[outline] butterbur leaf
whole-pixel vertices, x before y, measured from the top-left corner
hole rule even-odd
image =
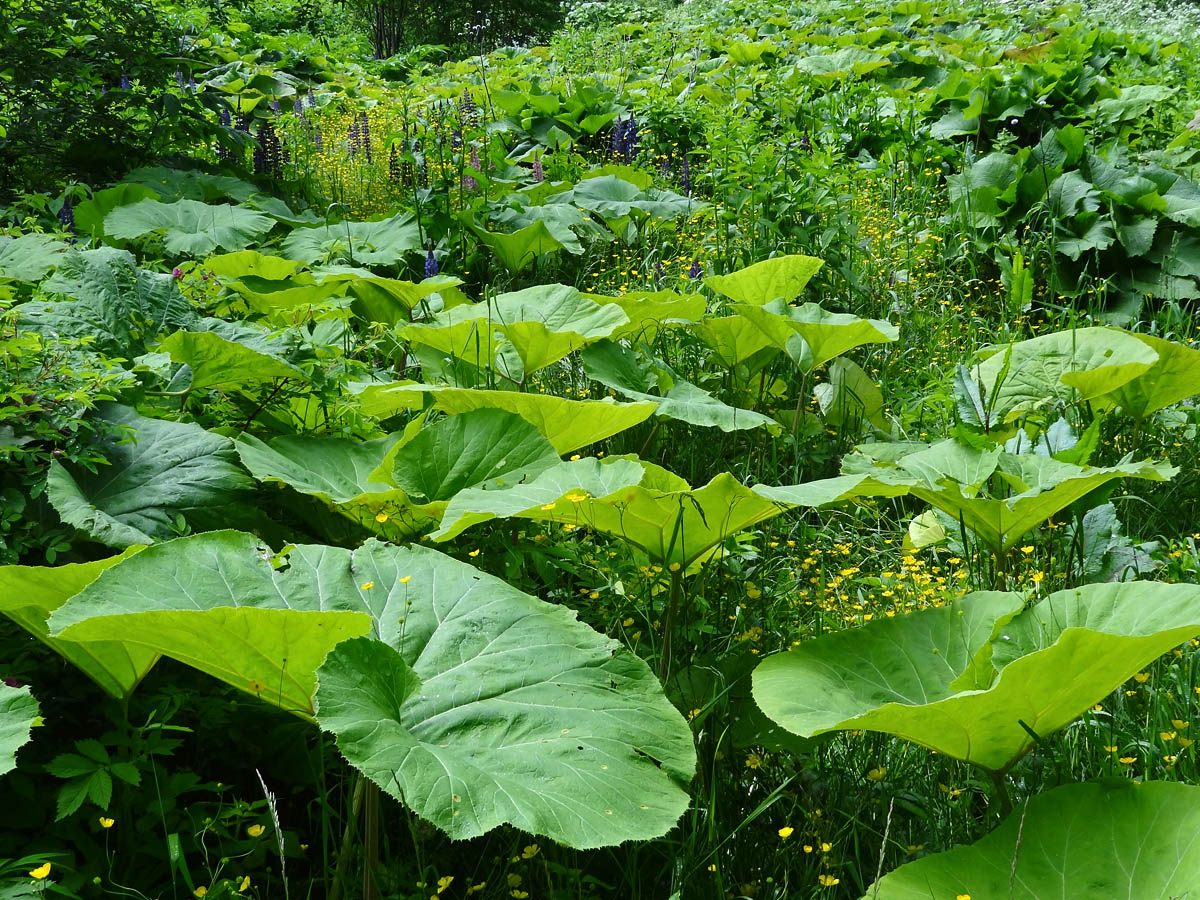
[[[1097,782],[1061,786],[1027,800],[997,828],[974,844],[917,859],[886,875],[869,890],[863,900],[940,900],[968,895],[974,900],[1048,900],[1052,898],[1095,897],[1165,898],[1186,897],[1200,882],[1200,844],[1192,838],[1200,827],[1200,787],[1172,782],[1142,782],[1115,778]]]
[[[735,301],[760,306],[777,299],[790,302],[799,296],[807,284],[824,263],[821,259],[794,254],[769,258],[732,273],[704,278],[704,283],[713,290]]]
[[[609,341],[602,341],[584,350],[583,357],[586,374],[630,400],[656,403],[656,416],[684,422],[699,427],[717,427],[727,432],[777,425],[773,419],[755,411],[732,407],[697,386],[678,377],[662,363],[642,353]],[[663,387],[663,394],[653,394],[648,391]]]
[[[456,839],[475,837],[505,822],[581,849],[658,836],[672,827],[688,803],[679,784],[690,779],[695,761],[687,726],[640,659],[577,621],[573,612],[544,603],[489,578],[493,592],[487,604],[446,598],[436,612],[414,603],[405,623],[414,635],[403,649],[363,638],[336,647],[318,673],[317,718],[322,727],[335,734],[342,754],[382,788]]]
[[[54,269],[68,248],[66,243],[46,234],[32,232],[15,237],[0,234],[0,281],[34,282],[39,281]]]
[[[312,263],[331,257],[346,256],[353,265],[395,265],[402,261],[406,255],[422,249],[420,229],[413,214],[401,212],[388,219],[364,222],[343,222],[294,229],[283,242],[282,251],[286,257]]]
[[[764,330],[743,315],[721,317],[708,317],[689,329],[709,346],[725,368],[731,369],[769,348],[773,357],[781,350]]]
[[[533,473],[559,462],[558,454],[537,428],[518,416],[499,409],[481,409],[450,417],[419,433],[396,454],[392,476],[394,484],[415,499],[446,501],[463,489],[493,478],[510,477],[515,483],[526,473]]]
[[[1082,466],[1044,455],[1006,452],[998,446],[969,446],[952,438],[866,466],[863,454],[872,447],[865,445],[844,460],[844,471],[871,472],[895,485],[907,485],[908,492],[947,514],[954,521],[960,522],[997,553],[1012,547],[1030,530],[1097,488],[1120,478],[1133,477],[1156,481],[1170,480],[1178,470],[1164,462],[1125,462],[1109,467]],[[989,496],[983,487],[994,474],[1007,485],[1006,496]]]
[[[993,771],[1006,771],[1032,747],[1031,733],[1046,737],[1064,726],[1157,657],[1200,632],[1200,586],[1137,582],[1086,586],[1053,594],[1024,612],[1021,594],[994,592],[970,593],[947,606],[869,623],[862,628],[825,635],[765,660],[754,673],[754,696],[766,715],[805,738],[835,730],[864,729],[889,733]]]
[[[508,503],[501,490],[464,492],[451,500],[435,538],[445,540],[477,522],[500,514],[590,528],[622,539],[664,565],[677,564],[684,568],[709,556],[727,537],[797,506],[818,506],[865,496],[904,494],[906,489],[877,482],[867,476],[853,475],[798,485],[748,487],[726,472],[718,475],[701,488],[691,488],[682,479],[644,461],[642,481],[605,495],[590,495],[562,503],[549,502],[514,512],[515,503]],[[513,496],[523,500],[529,496],[519,487]]]
[[[421,408],[427,398],[433,407],[452,415],[480,409],[501,409],[519,416],[536,427],[550,442],[558,454],[564,454],[617,434],[643,421],[653,414],[657,406],[654,402],[619,403],[609,398],[602,400],[574,400],[547,394],[462,388],[439,385],[397,383],[367,386],[357,394],[363,413],[385,419],[404,409]]]
[[[256,384],[277,379],[290,379],[303,382],[308,380],[305,372],[284,357],[285,347],[269,340],[265,334],[246,327],[215,324],[207,330],[178,331],[165,338],[159,345],[160,350],[169,354],[173,362],[187,364],[191,373],[190,389],[197,390],[219,386],[225,388]]]
[[[226,204],[211,205],[189,199],[168,203],[148,198],[131,205],[118,207],[104,217],[104,230],[116,239],[134,239],[155,231],[161,231],[166,249],[172,255],[204,256],[219,248],[231,251],[240,250],[260,240],[276,224],[274,219],[245,207]]]
[[[898,339],[898,328],[883,320],[864,319],[848,314],[830,313],[812,302],[798,307],[787,306],[783,301],[774,300],[761,307],[742,303],[734,304],[734,310],[754,323],[774,344],[802,361],[801,368],[809,372],[847,351],[869,343],[888,343]],[[791,344],[798,335],[804,345],[800,354]]]
[[[416,417],[405,430],[376,440],[366,441],[305,435],[284,435],[265,442],[251,435],[241,435],[236,445],[243,464],[258,481],[282,483],[295,491],[315,498],[365,531],[395,542],[405,541],[436,522],[441,508],[431,508],[413,501],[391,482],[389,475],[397,448],[416,434],[423,425],[423,417]]]
[[[429,548],[368,542],[356,550],[299,544],[277,555],[246,533],[212,532],[150,547],[109,570],[55,613],[50,624],[63,637],[120,638],[150,647],[308,719],[335,733],[348,760],[454,838],[474,837],[505,821],[581,849],[660,835],[674,824],[689,802],[682,788],[696,765],[691,733],[641,659],[586,626],[566,607],[546,603]]]
[[[108,463],[94,472],[53,462],[47,482],[47,495],[63,520],[97,542],[119,549],[172,537],[175,520],[181,515],[197,531],[226,524],[238,514],[251,483],[237,465],[233,443],[227,438],[207,431],[199,425],[142,417],[134,409],[114,404],[100,404],[99,417],[120,428],[119,439],[102,448]]]
[[[822,415],[828,424],[840,429],[860,430],[865,421],[884,431],[889,430],[887,421],[883,414],[884,403],[881,391],[863,369],[850,360],[839,358],[829,363],[828,380],[813,387]]]
[[[49,623],[52,636],[75,641],[120,641],[184,662],[239,689],[303,717],[311,717],[316,669],[337,642],[366,633],[373,624],[360,598],[363,593],[349,568],[349,552],[314,546],[299,546],[284,558],[276,558],[251,535],[226,531],[190,536],[152,546],[114,566],[52,613]]]
[[[72,663],[110,695],[121,700],[127,699],[159,657],[153,651],[118,640],[81,643],[51,637],[47,623],[51,613],[97,578],[104,571],[141,549],[133,547],[122,554],[93,562],[52,567],[40,566],[0,566],[0,611],[54,651]]]
[[[1157,362],[1158,356],[1154,349],[1134,335],[1116,328],[1090,327],[1069,331],[1055,332],[1012,344],[988,347],[978,353],[980,362],[970,367],[970,373],[987,393],[994,415],[1003,422],[1014,419],[1024,412],[1054,403],[1070,403],[1079,400],[1088,401],[1112,392],[1146,372]]]
[[[511,233],[493,232],[477,226],[471,226],[479,241],[489,247],[500,261],[511,274],[519,272],[541,256],[567,248],[548,229],[545,222],[539,219],[524,227]]]
[[[1155,352],[1158,358],[1148,369],[1111,391],[1095,398],[1095,404],[1101,408],[1117,406],[1126,414],[1142,420],[1152,413],[1200,392],[1200,350],[1193,349],[1177,342],[1169,341],[1151,335],[1133,334],[1132,336]]]
[[[41,724],[40,707],[27,687],[12,687],[0,682],[0,777],[16,767],[16,752],[30,740],[32,728]]]

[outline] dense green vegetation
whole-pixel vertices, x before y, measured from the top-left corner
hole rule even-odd
[[[1195,730],[1200,727],[1200,333],[1200,69],[1186,12],[902,2],[892,6],[582,3],[558,12],[539,3],[475,4],[0,0],[0,810],[0,896],[439,898],[847,898],[945,900],[1187,896],[1200,886]]]

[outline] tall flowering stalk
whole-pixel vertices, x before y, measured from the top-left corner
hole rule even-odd
[[[66,197],[58,213],[58,218],[64,230],[73,235],[77,234],[73,208],[73,204],[70,197]]]
[[[611,138],[611,149],[614,157],[620,158],[625,144],[624,134],[625,130],[625,124],[623,120],[618,117],[614,123]]]

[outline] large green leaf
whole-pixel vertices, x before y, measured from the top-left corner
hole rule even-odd
[[[479,409],[452,416],[422,431],[402,447],[395,456],[391,476],[395,485],[420,501],[447,501],[460,491],[488,480],[509,478],[514,481],[558,463],[558,453],[536,427],[515,414],[499,409]]]
[[[277,313],[303,307],[313,307],[325,304],[332,298],[345,293],[346,288],[340,284],[332,282],[318,284],[312,274],[305,272],[293,274],[281,279],[269,279],[249,274],[229,283],[229,287],[242,297],[249,309],[253,312],[272,316]]]
[[[578,622],[573,611],[537,600],[484,573],[430,549],[369,542],[356,550],[300,544],[277,556],[249,535],[217,531],[151,547],[110,570],[54,614],[51,627],[69,637],[111,637],[145,644],[264,699],[308,717],[321,662],[317,715],[322,726],[334,732],[347,759],[453,837],[472,837],[506,821],[574,846],[589,847],[662,834],[688,805],[678,783],[690,777],[695,759],[690,731],[640,659]],[[352,641],[329,654],[336,645],[370,631],[372,640]]]
[[[412,309],[419,304],[440,299],[442,309],[468,302],[458,287],[463,280],[447,275],[436,275],[417,283],[365,274],[357,270],[346,272],[327,270],[317,276],[323,285],[342,283],[354,300],[352,308],[356,314],[369,321],[393,325],[410,320]]]
[[[1030,731],[1042,737],[1060,729],[1162,653],[1200,633],[1200,586],[1138,582],[1087,586],[1054,594],[1021,613],[1024,598],[1018,594],[995,592],[968,594],[948,606],[872,622],[861,628],[825,635],[765,660],[754,673],[754,697],[765,713],[787,729],[806,737],[837,730],[866,729],[893,734],[994,771],[1005,771],[1032,747]]]
[[[567,204],[578,209],[595,212],[606,220],[617,221],[636,212],[655,220],[668,220],[707,208],[707,204],[673,192],[648,188],[644,189],[614,174],[604,174],[582,180],[571,190],[555,194],[547,199],[547,205]]]
[[[364,222],[342,222],[293,230],[284,241],[282,249],[285,256],[310,263],[344,255],[355,265],[397,265],[408,254],[422,249],[420,225],[412,214],[401,212],[388,219]]]
[[[308,380],[305,372],[283,357],[284,347],[278,342],[272,341],[265,332],[258,332],[246,326],[215,322],[205,331],[176,331],[161,342],[158,349],[169,354],[173,362],[186,364],[191,370],[190,389],[199,390],[214,387],[233,387],[278,379]]]
[[[970,367],[971,374],[979,385],[985,402],[995,418],[1012,420],[1024,412],[1046,405],[1090,400],[1111,393],[1138,376],[1144,374],[1157,362],[1158,356],[1153,347],[1127,332],[1114,328],[1090,327],[1068,331],[1055,332],[1012,344],[988,347],[978,353],[979,363]]]
[[[280,482],[301,493],[314,496],[373,533],[395,541],[408,537],[437,521],[448,501],[461,490],[495,479],[512,483],[558,463],[558,454],[536,427],[513,413],[492,407],[462,413],[421,429],[422,419],[414,420],[407,431],[369,442],[307,436],[281,436],[267,443],[246,434],[236,444],[243,463],[258,480]]]
[[[505,822],[580,849],[658,837],[672,827],[688,804],[679,784],[690,779],[695,761],[688,727],[667,700],[642,660],[577,621],[572,611],[537,600],[489,578],[485,597],[465,585],[461,576],[442,586],[442,600],[425,601],[426,588],[402,614],[404,633],[396,648],[380,641],[356,640],[336,648],[319,672],[318,721],[336,736],[342,753],[381,787],[454,838],[475,837]],[[467,589],[460,596],[445,596],[450,585]]]
[[[165,248],[172,255],[204,256],[216,249],[239,250],[262,239],[275,225],[274,219],[245,207],[226,204],[211,205],[189,199],[168,203],[148,198],[128,206],[117,207],[104,217],[104,231],[116,239],[134,239],[152,232],[162,232]]]
[[[898,328],[883,320],[863,319],[849,314],[829,313],[816,304],[808,303],[793,308],[780,300],[773,300],[761,307],[744,303],[734,303],[733,309],[754,323],[778,347],[799,360],[803,369],[810,371],[849,350],[865,344],[895,342],[898,338]],[[798,335],[805,344],[798,350],[788,345]]]
[[[869,422],[884,431],[888,430],[888,424],[884,414],[884,401],[880,389],[861,367],[848,359],[838,358],[830,363],[828,373],[828,381],[815,385],[814,390],[822,415],[828,423],[842,430],[860,430],[863,422]]]
[[[480,242],[492,249],[496,256],[510,273],[517,273],[541,256],[559,250],[566,249],[566,245],[552,234],[543,220],[539,219],[518,230],[510,233],[490,231],[477,226],[471,227]]]
[[[276,437],[268,443],[250,435],[241,435],[236,444],[242,463],[258,481],[281,483],[300,493],[314,497],[369,532],[388,540],[403,541],[436,522],[439,510],[430,511],[411,501],[406,493],[387,481],[382,473],[377,473],[399,444],[413,436],[422,423],[416,420],[411,433],[398,433],[370,441],[302,435]]]
[[[890,65],[888,57],[868,48],[851,46],[799,58],[795,64],[795,70],[823,80],[839,79],[849,74],[863,75],[876,69]]]
[[[885,876],[872,887],[863,900],[938,900],[966,896],[974,900],[1079,900],[1083,898],[1185,898],[1200,884],[1200,844],[1193,838],[1200,827],[1200,787],[1168,782],[1141,782],[1115,778],[1100,782],[1065,785],[1031,798],[997,828],[974,844],[918,859]]]
[[[453,415],[479,409],[501,409],[517,415],[537,427],[560,455],[602,440],[636,425],[654,413],[658,404],[650,402],[620,403],[611,400],[574,400],[547,394],[461,388],[439,385],[398,383],[390,385],[370,385],[357,394],[363,413],[385,419],[403,409],[420,408],[428,401],[436,408]]]
[[[0,682],[0,775],[4,775],[16,767],[16,751],[30,740],[32,728],[42,724],[39,705],[30,692],[29,687],[12,687]]]
[[[488,302],[471,307],[457,307],[449,313],[454,321],[486,319],[512,343],[524,364],[524,373],[530,374],[597,340],[609,337],[619,327],[627,324],[629,320],[623,309],[613,304],[602,305],[569,286],[552,284],[535,286],[524,290],[499,295]]]
[[[128,358],[142,354],[159,332],[192,324],[198,318],[177,289],[174,279],[168,274],[156,274],[137,268],[131,253],[106,247],[87,251],[70,251],[60,259],[57,270],[41,287],[45,292],[64,295],[67,299],[27,302],[18,307],[21,328],[73,338],[89,339],[94,348],[110,356]]]
[[[0,280],[23,282],[38,282],[54,269],[68,248],[67,244],[51,235],[32,232],[15,237],[0,234]]]
[[[363,599],[367,574],[355,582],[348,551],[319,546],[298,546],[284,557],[276,557],[252,535],[222,530],[178,539],[151,546],[109,569],[49,616],[52,636],[79,642],[118,641],[182,661],[235,687],[302,716],[311,716],[316,669],[336,643],[372,631],[372,618]]]
[[[665,365],[643,353],[609,341],[603,341],[588,347],[583,354],[585,372],[588,377],[601,383],[631,400],[657,402],[656,415],[701,427],[717,427],[727,432],[777,425],[774,419],[754,411],[732,407],[697,386],[678,377]],[[651,386],[663,390],[661,394],[648,393]]]
[[[104,690],[117,699],[127,698],[159,657],[155,652],[117,640],[79,643],[50,636],[47,622],[51,613],[97,578],[102,572],[141,549],[131,548],[122,554],[93,562],[52,567],[38,566],[0,566],[0,612],[76,666]]]
[[[564,504],[537,494],[541,502],[517,509],[532,492],[525,486],[516,486],[509,491],[495,489],[464,491],[450,501],[435,539],[446,540],[476,523],[502,515],[564,523],[590,528],[622,539],[663,564],[677,563],[684,568],[707,557],[725,538],[796,506],[818,506],[858,497],[899,494],[905,491],[858,474],[799,485],[747,487],[727,472],[716,476],[705,486],[693,489],[675,475],[643,462],[645,473],[641,481],[603,495],[587,489],[585,497],[575,494]]]
[[[114,236],[104,232],[104,218],[116,208],[134,204],[145,199],[160,199],[159,194],[154,190],[142,184],[123,182],[108,189],[97,191],[88,199],[78,204],[74,209],[74,216],[77,232],[91,238],[96,245],[106,242],[111,243],[115,241]]]
[[[1147,370],[1131,379],[1116,389],[1096,397],[1093,402],[1099,408],[1118,406],[1125,414],[1141,419],[1156,411],[1200,392],[1200,351],[1175,342],[1144,334],[1134,334],[1133,337],[1153,350],[1159,358]]]
[[[949,439],[918,453],[902,458],[898,465],[916,478],[910,489],[911,493],[964,524],[988,545],[998,551],[1012,547],[1033,528],[1097,488],[1116,479],[1133,477],[1156,481],[1170,480],[1178,470],[1163,462],[1128,462],[1109,467],[1080,466],[1036,454],[1015,454],[969,448]],[[1012,491],[1004,498],[977,495],[978,487],[995,471]]]
[[[709,317],[690,329],[712,349],[724,367],[730,369],[748,360],[767,348],[772,348],[774,356],[780,349],[765,331],[745,316],[735,315],[724,317]]]
[[[817,258],[794,254],[769,258],[732,273],[706,277],[703,282],[713,290],[735,301],[760,306],[777,299],[781,299],[789,303],[798,297],[810,280],[823,265],[823,261]]]
[[[176,516],[181,516],[194,531],[226,526],[240,511],[251,482],[239,468],[232,440],[196,425],[142,417],[133,408],[103,403],[98,409],[99,417],[120,428],[119,438],[101,449],[108,462],[94,473],[80,467],[53,463],[47,481],[47,495],[63,520],[94,540],[118,549],[172,537]]]
[[[629,337],[649,343],[653,341],[659,329],[665,325],[681,325],[699,323],[703,317],[706,309],[706,302],[703,296],[696,294],[681,295],[673,291],[663,290],[659,291],[634,291],[618,296],[588,295],[603,305],[614,305],[625,311],[629,321],[612,332],[611,339]]]

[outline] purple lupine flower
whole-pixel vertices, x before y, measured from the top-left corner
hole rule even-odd
[[[401,182],[401,169],[396,142],[390,143],[388,158],[388,179],[394,183]]]
[[[119,82],[119,86],[121,90],[131,90],[132,86],[131,81],[125,73],[121,74]]]
[[[269,107],[275,115],[281,115],[281,105],[279,99],[274,99],[269,102]]]
[[[807,128],[804,131],[800,140],[800,146],[806,153],[811,154],[812,152],[812,143]]]
[[[284,156],[282,145],[277,133],[270,122],[263,122],[258,127],[253,157],[254,171],[255,175],[266,175],[274,177],[282,177],[283,172]]]
[[[460,120],[466,125],[474,126],[478,123],[479,107],[475,102],[470,92],[469,88],[464,87],[462,99],[459,105]]]
[[[702,268],[698,257],[695,257],[693,260],[688,272],[688,279],[695,280],[700,278],[702,274]]]
[[[223,105],[220,114],[220,124],[225,127],[232,127],[232,118],[228,105]]]
[[[198,86],[196,82],[192,73],[189,73],[188,78],[188,90],[192,93],[196,93],[198,90]]]
[[[660,174],[665,177],[669,176],[672,172],[670,157],[666,155],[663,155],[660,165]]]
[[[323,138],[321,129],[318,125],[313,131],[312,137],[314,149],[319,153],[323,151]]]
[[[432,277],[438,274],[439,270],[439,265],[434,255],[433,248],[429,247],[424,268],[426,278]]]
[[[58,218],[64,230],[73,235],[76,234],[76,228],[71,198],[66,197],[58,213]]]
[[[481,171],[481,162],[477,146],[472,145],[470,154],[469,165],[473,168]]]
[[[477,180],[472,176],[468,174],[464,174],[462,180],[462,189],[467,192],[473,192],[479,187]]]
[[[534,160],[532,166],[532,174],[535,182],[540,183],[544,181],[544,170],[540,155],[534,157]]]
[[[359,118],[359,133],[363,148],[365,153],[367,163],[372,163],[372,151],[370,129],[369,121],[365,112],[362,112]]]
[[[350,156],[353,157],[360,148],[360,128],[358,120],[354,119],[348,129],[347,136],[347,140]]]
[[[310,92],[304,95],[304,101],[307,108],[311,109],[316,106],[314,93]]]
[[[623,137],[622,156],[626,162],[632,162],[637,153],[638,135],[638,127],[635,118],[631,112],[627,121]]]
[[[458,150],[462,145],[462,132],[459,128],[452,129],[451,138],[451,146],[452,150]]]
[[[624,135],[625,125],[623,121],[618,117],[614,123],[611,138],[611,144],[610,148],[614,156],[620,156],[624,145]]]
[[[681,165],[681,186],[685,195],[690,196],[692,187],[690,164],[688,156],[684,154]]]
[[[661,259],[656,260],[654,269],[656,278],[661,280],[665,275],[665,270]]]
[[[185,90],[186,83],[181,69],[177,68],[175,71],[175,76],[178,88],[181,91]]]

